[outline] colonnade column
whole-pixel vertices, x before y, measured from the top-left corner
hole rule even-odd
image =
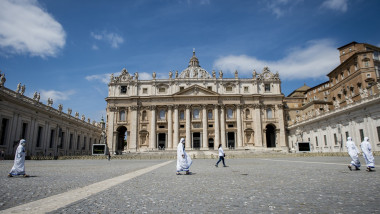
[[[206,150],[208,146],[208,135],[207,131],[208,127],[207,114],[207,105],[202,105],[202,117],[203,115],[202,122],[202,126],[203,130],[202,137],[203,137],[202,142],[202,149]]]
[[[173,147],[173,131],[172,114],[172,107],[170,104],[168,107],[168,143],[167,147],[170,149],[174,148]]]
[[[186,149],[190,149],[191,147],[191,130],[190,111],[191,105],[186,105],[186,136],[185,143]]]
[[[214,122],[215,126],[214,124],[215,134],[214,145],[214,149],[217,150],[220,143],[220,139],[219,126],[219,117],[218,104],[215,104],[214,107]]]
[[[255,142],[255,146],[263,147],[263,137],[262,139],[263,132],[262,127],[261,110],[261,105],[259,104],[255,104],[254,107],[254,116],[255,114],[254,120],[257,121],[253,124],[255,124],[254,130],[255,132],[255,136],[254,138]]]
[[[242,128],[241,111],[241,106],[242,105],[238,104],[236,109],[237,111],[236,110],[237,116],[237,140],[238,148],[242,148],[243,147],[242,132]]]
[[[151,106],[151,128],[150,135],[149,148],[152,149],[156,148],[156,106]]]
[[[280,131],[279,136],[280,146],[284,149],[286,149],[286,144],[285,131],[284,116],[283,107],[285,107],[281,104],[279,104],[277,105],[278,111],[279,125]]]
[[[137,148],[138,135],[137,134],[138,125],[137,122],[138,121],[137,114],[138,106],[132,106],[130,107],[131,111],[131,126],[130,137],[129,146],[130,150],[136,150]]]
[[[219,106],[221,107],[221,112],[220,116],[221,115],[220,119],[221,123],[220,125],[221,127],[221,131],[220,135],[221,139],[221,143],[223,148],[226,148],[226,133],[225,129],[226,131],[225,116],[225,106],[223,105]]]
[[[173,142],[175,142],[171,145],[173,145],[173,148],[175,148],[179,142],[179,124],[178,109],[178,105],[174,105],[174,135]]]

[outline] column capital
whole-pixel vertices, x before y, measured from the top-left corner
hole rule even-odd
[[[191,104],[187,104],[185,105],[186,109],[191,109]]]
[[[201,105],[202,109],[207,109],[207,104],[203,104]]]
[[[278,109],[284,109],[284,105],[282,104],[277,104]]]
[[[219,108],[219,104],[214,104],[214,109],[218,109]]]
[[[135,106],[136,105],[128,107],[133,111],[134,111],[138,110],[138,106],[137,105]]]
[[[168,110],[172,110],[173,109],[173,105],[167,105]]]
[[[178,103],[177,105],[176,103],[174,106],[173,104],[174,109],[178,109],[179,107]]]
[[[150,108],[150,110],[156,110],[157,106],[155,105],[151,105]]]
[[[223,110],[225,109],[225,105],[224,104],[220,104],[220,109]]]

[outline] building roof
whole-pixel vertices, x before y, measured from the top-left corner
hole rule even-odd
[[[302,96],[303,98],[304,94],[312,87],[310,87],[305,84],[303,84],[305,85],[295,90],[290,94],[289,93],[288,97],[300,97]]]

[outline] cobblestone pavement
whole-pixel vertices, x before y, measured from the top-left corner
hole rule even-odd
[[[347,165],[350,161],[350,157],[306,157],[304,158],[274,158],[226,159],[227,167],[222,167],[221,163],[217,169],[214,165],[217,159],[195,159],[191,168],[192,175],[175,175],[175,161],[169,164],[98,193],[54,211],[54,213],[233,213],[380,213],[380,172],[366,172],[364,167],[359,171],[349,171]],[[6,175],[12,165],[12,161],[4,161],[0,163],[0,169],[2,173],[0,196],[1,210],[31,201],[63,192],[75,188],[104,180],[155,164],[165,162],[165,160],[113,160],[109,162],[105,160],[68,160],[64,161],[27,161],[26,169],[28,173],[38,177],[22,178],[7,178]]]

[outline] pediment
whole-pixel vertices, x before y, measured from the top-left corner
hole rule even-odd
[[[194,86],[190,86],[190,87],[183,90],[172,95],[175,96],[218,96],[219,94],[213,91],[207,89],[198,85],[192,85]]]

